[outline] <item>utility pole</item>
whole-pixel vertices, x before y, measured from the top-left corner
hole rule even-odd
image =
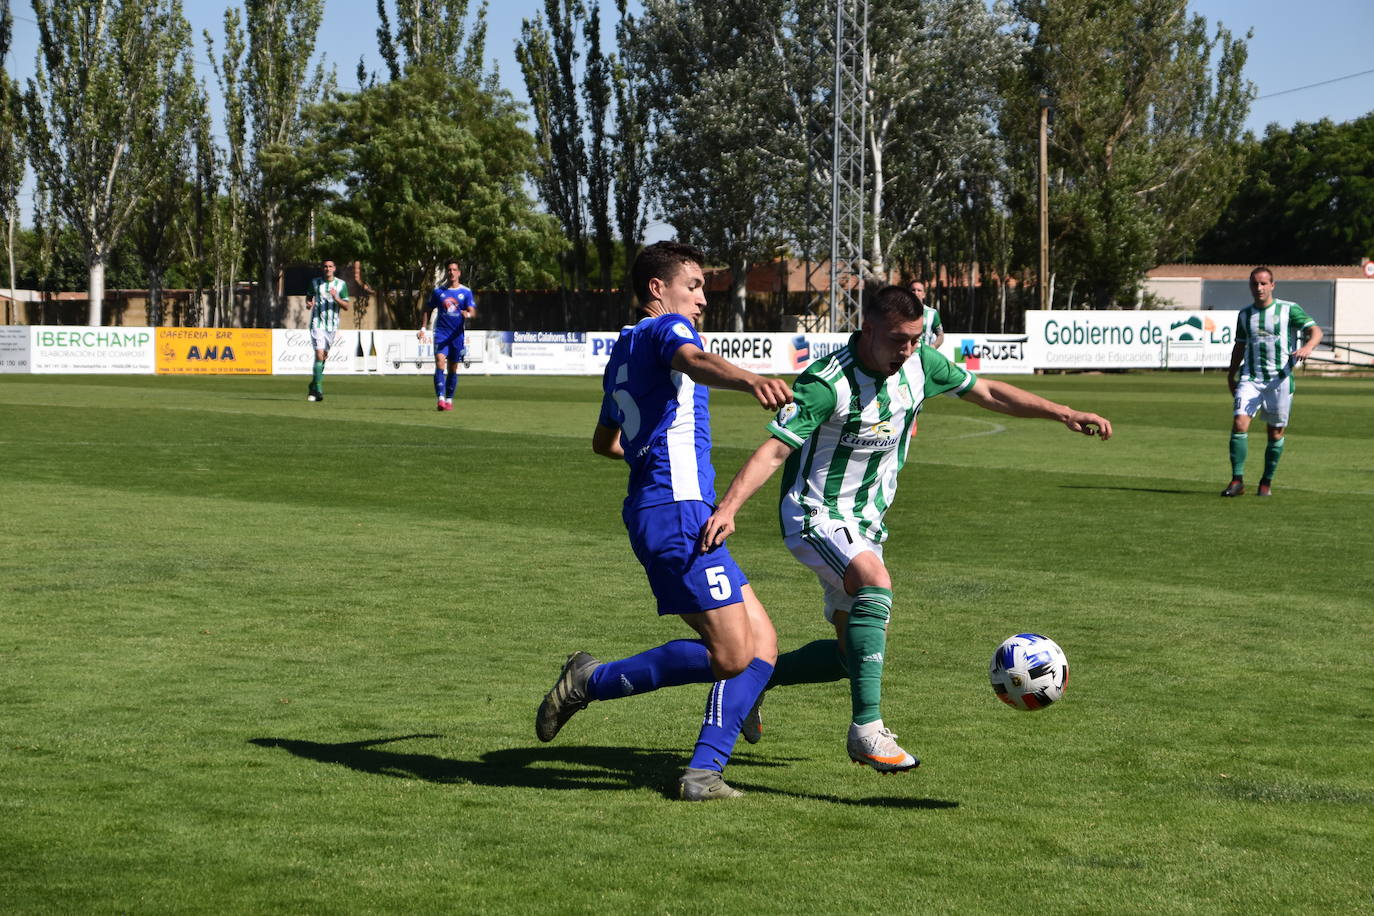
[[[1039,292],[1039,306],[1042,311],[1050,308],[1049,293],[1049,245],[1048,220],[1048,126],[1051,107],[1048,95],[1042,92],[1039,98],[1039,259],[1039,274],[1037,281]]]

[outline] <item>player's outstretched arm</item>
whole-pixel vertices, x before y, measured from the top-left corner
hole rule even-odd
[[[675,353],[672,360],[673,368],[688,375],[694,382],[716,388],[724,388],[749,393],[767,410],[776,411],[792,400],[790,385],[782,380],[758,375],[738,367],[719,356],[710,353],[690,343],[685,343]]]
[[[1103,440],[1109,439],[1112,433],[1110,421],[1099,415],[1079,410],[1054,402],[1012,385],[994,380],[979,378],[972,389],[962,395],[963,399],[993,411],[1019,417],[1051,419],[1061,422],[1072,431],[1099,437]]]
[[[1323,332],[1320,326],[1313,324],[1307,330],[1304,345],[1298,350],[1294,354],[1295,359],[1300,360],[1306,359],[1315,349],[1323,338]]]
[[[770,438],[757,449],[736,475],[716,509],[704,525],[700,537],[700,550],[705,553],[722,544],[735,530],[735,516],[744,503],[756,492],[789,457],[793,449],[779,440]]]
[[[624,458],[624,453],[621,441],[621,430],[617,427],[609,427],[599,423],[595,427],[592,442],[592,448],[595,453],[604,457],[618,460]]]

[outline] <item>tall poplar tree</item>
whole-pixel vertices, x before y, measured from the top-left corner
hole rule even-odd
[[[15,276],[14,239],[18,213],[18,195],[25,173],[22,96],[18,83],[9,76],[6,65],[11,44],[13,20],[10,11],[9,0],[0,0],[0,217],[4,220],[6,239],[8,301],[3,319],[6,324],[11,323],[10,304],[14,299]]]
[[[178,0],[32,0],[40,36],[36,70],[24,98],[31,160],[39,181],[51,191],[53,207],[78,233],[85,251],[89,282],[89,324],[99,325],[102,320],[106,263],[161,174],[170,149],[184,137],[192,112],[162,104],[188,76],[181,64],[191,35]]]
[[[1220,26],[1212,30],[1202,16],[1188,14],[1186,0],[1018,0],[1015,9],[1034,34],[1020,77],[1011,88],[1001,130],[1012,147],[1015,179],[1010,211],[1025,215],[1019,223],[1024,259],[1035,263],[1033,239],[1038,237],[1035,197],[1039,97],[1046,96],[1054,109],[1049,141],[1051,261],[1056,298],[1076,296],[1096,308],[1134,304],[1146,270],[1154,264],[1182,257],[1217,219],[1241,180],[1243,155],[1239,141],[1254,89],[1243,76],[1247,44]]]

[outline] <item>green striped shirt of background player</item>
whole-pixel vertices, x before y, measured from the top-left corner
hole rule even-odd
[[[309,326],[311,332],[322,331],[332,335],[337,332],[340,324],[340,309],[347,310],[349,298],[347,284],[335,275],[335,262],[331,259],[323,259],[321,266],[323,276],[313,278],[306,301],[311,307]],[[315,347],[315,357],[310,388],[312,394],[322,393],[322,378],[328,354],[328,348]]]
[[[742,467],[702,531],[702,550],[712,549],[733,533],[738,510],[781,466],[789,465],[780,506],[785,506],[794,487],[820,511],[868,525],[865,531],[885,538],[884,515],[893,502],[896,474],[905,464],[907,428],[896,430],[904,439],[890,445],[888,475],[881,471],[884,456],[874,447],[865,458],[858,448],[841,454],[825,445],[846,429],[861,431],[870,417],[897,416],[897,423],[909,423],[926,393],[947,391],[986,409],[1014,416],[1058,420],[1072,431],[1106,440],[1113,433],[1108,419],[1061,405],[1012,385],[967,374],[921,342],[924,329],[917,300],[908,288],[889,285],[866,301],[861,328],[844,351],[820,361],[799,376],[794,388],[795,412],[785,407],[768,427],[769,437]],[[851,705],[855,724],[880,721],[881,675],[893,586],[888,571],[874,551],[863,551],[850,561],[843,574],[844,591],[855,598],[851,612],[832,615],[837,638],[816,641],[779,656],[770,687],[851,679]],[[828,403],[836,405],[830,415],[824,415]],[[863,506],[858,505],[861,493],[868,494]],[[919,350],[919,362],[907,362]],[[833,389],[834,401],[823,391]]]
[[[1227,376],[1228,387],[1234,399],[1239,382],[1268,383],[1285,380],[1289,395],[1295,390],[1293,370],[1297,362],[1308,357],[1322,339],[1321,327],[1296,303],[1273,298],[1275,282],[1271,268],[1260,266],[1251,271],[1249,282],[1253,303],[1241,310],[1238,316],[1235,341]],[[1233,478],[1221,495],[1233,496],[1243,494],[1243,471],[1248,452],[1248,430],[1253,419],[1251,414],[1236,413],[1228,445]],[[1285,446],[1285,427],[1269,424],[1263,474],[1260,482],[1259,495],[1267,495]],[[1298,346],[1298,334],[1303,336],[1303,346]]]
[[[922,280],[914,280],[908,285],[911,290],[921,302],[923,306],[922,316],[925,324],[925,330],[922,342],[927,345],[938,350],[944,339],[944,333],[942,320],[938,310],[927,302],[926,291],[926,286]],[[918,431],[918,424],[913,421],[911,435],[915,436]]]

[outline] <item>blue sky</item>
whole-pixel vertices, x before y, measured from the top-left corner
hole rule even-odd
[[[1341,123],[1374,111],[1374,55],[1369,54],[1371,13],[1370,0],[1310,0],[1305,4],[1267,0],[1191,0],[1190,10],[1204,16],[1214,26],[1219,22],[1239,36],[1253,29],[1246,75],[1259,89],[1246,126],[1260,134],[1270,122],[1287,128],[1299,121],[1315,121],[1325,117]],[[383,69],[376,47],[376,0],[325,0],[325,19],[320,42],[337,68],[341,87],[352,87],[360,56],[371,71]],[[494,0],[488,13],[488,57],[498,68],[505,86],[522,102],[526,97],[513,50],[523,21],[544,9],[542,0]],[[32,74],[38,34],[28,0],[11,0],[16,30],[7,69],[21,80]],[[196,36],[198,72],[210,87],[214,82],[201,34],[206,28],[221,42],[224,0],[182,0]],[[611,30],[616,15],[613,0],[602,0],[603,20],[607,30],[606,47],[614,45]]]
[[[1271,121],[1287,128],[1298,121],[1314,121],[1326,116],[1341,122],[1374,111],[1374,56],[1369,53],[1371,18],[1370,0],[1310,0],[1305,5],[1275,0],[1193,0],[1189,8],[1215,24],[1219,21],[1238,35],[1253,29],[1247,75],[1259,89],[1247,126],[1259,133]],[[382,68],[375,48],[376,0],[327,0],[322,40],[338,70],[341,85],[351,86],[358,58],[366,59],[369,69]],[[525,94],[513,51],[523,18],[531,18],[543,8],[542,0],[496,0],[489,11],[488,56],[499,67],[505,86],[523,101]],[[21,78],[32,73],[37,37],[32,11],[26,0],[11,0],[15,24],[14,44],[8,64],[10,72]],[[213,81],[200,35],[205,28],[222,37],[220,21],[226,4],[223,0],[183,0],[197,38],[201,75],[208,83]],[[614,3],[604,0],[602,13],[608,28],[615,18]]]

